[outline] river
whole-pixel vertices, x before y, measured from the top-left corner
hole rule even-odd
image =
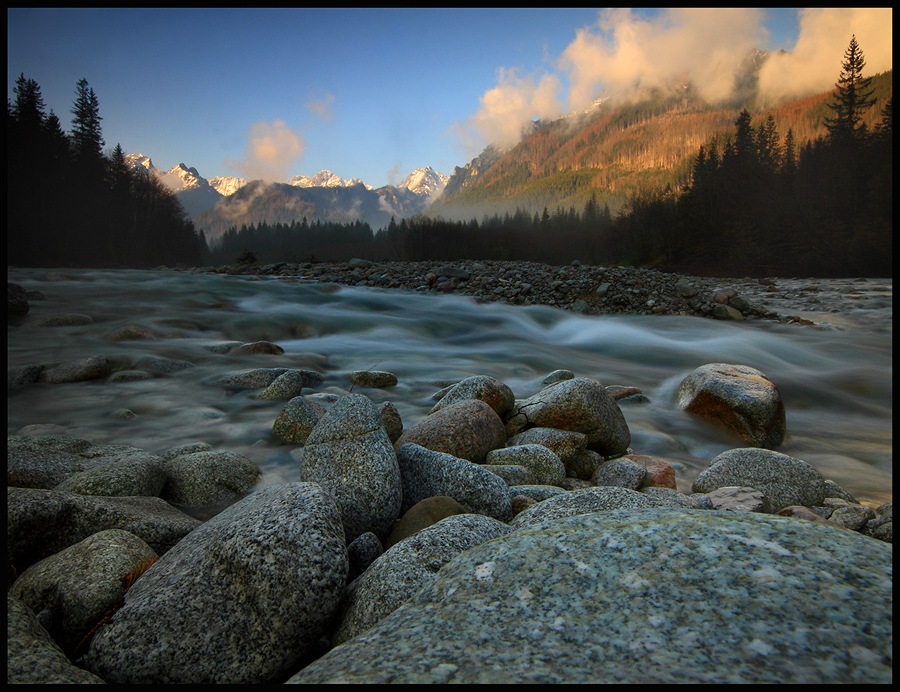
[[[631,431],[633,452],[661,457],[676,466],[679,489],[690,493],[690,484],[718,453],[742,444],[717,429],[673,407],[672,397],[679,381],[695,368],[711,361],[747,365],[759,369],[779,387],[787,413],[787,438],[778,451],[805,460],[871,507],[892,499],[892,288],[890,280],[818,280],[820,308],[793,304],[796,313],[825,325],[813,326],[762,321],[727,322],[680,316],[585,316],[550,307],[482,303],[460,296],[307,283],[291,279],[236,277],[173,271],[8,269],[9,280],[44,294],[45,300],[32,300],[29,315],[8,321],[8,368],[68,361],[100,353],[124,369],[147,355],[185,360],[196,366],[145,381],[33,384],[8,394],[8,434],[28,426],[88,439],[99,444],[125,444],[157,452],[196,440],[243,454],[262,467],[264,484],[298,479],[286,447],[273,440],[270,427],[285,402],[256,400],[256,390],[236,390],[213,384],[222,375],[264,366],[317,370],[325,381],[309,392],[325,404],[350,390],[349,372],[369,369],[393,371],[400,383],[388,389],[352,388],[377,402],[393,401],[407,427],[425,415],[434,403],[432,395],[446,383],[473,375],[490,375],[507,383],[519,399],[535,393],[548,373],[562,368],[603,383],[638,386],[650,402],[621,404]],[[282,355],[232,355],[208,349],[225,341],[248,342],[270,340],[285,349]],[[154,330],[158,338],[114,342],[108,335],[129,324]],[[72,313],[91,316],[89,325],[37,326],[40,317]],[[137,416],[123,421],[110,415],[123,408]]]

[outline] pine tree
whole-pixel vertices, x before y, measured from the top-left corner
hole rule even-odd
[[[98,100],[92,88],[90,88],[86,79],[82,78],[77,85],[75,102],[71,111],[74,116],[72,123],[73,127],[71,135],[76,158],[83,161],[99,162],[102,158],[102,148],[104,144],[100,123],[99,106]]]
[[[854,34],[844,55],[842,71],[836,84],[837,90],[834,101],[828,104],[835,117],[827,118],[825,124],[831,140],[837,142],[855,141],[865,134],[865,127],[862,121],[863,113],[875,103],[872,90],[870,88],[871,78],[863,78],[862,72],[866,64]]]

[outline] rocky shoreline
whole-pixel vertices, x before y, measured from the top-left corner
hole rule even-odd
[[[643,682],[890,682],[892,503],[869,509],[804,461],[775,451],[785,436],[785,410],[774,384],[752,367],[708,363],[683,380],[675,405],[730,432],[738,446],[713,458],[687,494],[678,491],[673,466],[631,447],[631,434],[620,407],[642,395],[631,387],[606,387],[562,369],[546,375],[544,389],[519,401],[506,384],[488,376],[472,376],[435,393],[432,412],[406,426],[394,406],[352,392],[328,401],[303,393],[322,384],[320,372],[262,367],[222,378],[213,386],[248,389],[286,403],[272,425],[300,472],[301,481],[260,487],[261,469],[241,455],[200,443],[156,453],[122,445],[99,445],[65,435],[23,434],[8,437],[8,681],[13,682]],[[287,279],[348,283],[366,267],[330,266],[270,271]],[[459,279],[453,291],[494,291],[489,280],[428,271],[416,290],[436,290],[444,280]],[[390,372],[360,371],[350,378],[363,392],[397,385]],[[249,354],[279,354],[277,343],[222,344]],[[24,387],[39,379],[57,388],[78,379],[51,377],[39,367]],[[161,377],[191,365],[159,358]],[[550,300],[541,288],[522,300]]]
[[[785,323],[813,324],[795,311],[781,315],[768,303],[786,301],[797,309],[816,308],[818,287],[815,280],[728,279],[688,276],[632,267],[609,267],[587,266],[577,262],[570,265],[556,266],[533,262],[502,261],[407,262],[354,259],[346,262],[251,264],[193,268],[187,271],[240,276],[264,276],[343,285],[463,295],[482,301],[524,305],[543,305],[561,308],[584,314],[687,315],[733,320],[752,319],[776,320]]]

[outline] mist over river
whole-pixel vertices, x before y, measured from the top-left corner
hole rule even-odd
[[[384,389],[352,388],[377,402],[393,401],[407,427],[431,410],[434,393],[445,385],[471,375],[490,375],[508,384],[519,399],[537,392],[548,373],[562,368],[609,385],[639,386],[649,403],[621,402],[635,453],[661,457],[676,467],[679,490],[690,492],[690,483],[715,455],[744,444],[672,405],[676,385],[697,366],[714,362],[748,365],[761,370],[779,388],[787,412],[787,438],[777,451],[805,460],[871,507],[892,499],[892,288],[890,280],[818,280],[821,313],[796,306],[795,313],[825,325],[814,326],[763,321],[720,321],[696,317],[582,315],[555,308],[478,302],[465,296],[308,283],[292,278],[231,276],[169,271],[10,269],[8,280],[43,294],[25,317],[9,319],[8,366],[10,373],[32,363],[45,365],[97,355],[106,356],[117,370],[141,369],[138,360],[150,356],[188,361],[196,366],[142,381],[108,382],[104,379],[62,384],[35,383],[8,392],[8,435],[30,425],[104,444],[132,445],[157,453],[196,440],[246,455],[263,469],[263,485],[299,479],[286,447],[272,438],[272,424],[286,402],[255,399],[260,390],[228,388],[215,382],[224,375],[259,368],[280,367],[318,371],[325,382],[304,392],[327,406],[350,389],[349,372],[382,369],[396,374],[399,385]],[[218,343],[262,341],[277,343],[285,353],[238,355],[213,351]],[[89,315],[90,324],[39,326],[42,317],[68,314]],[[115,341],[109,335],[128,325],[149,329],[157,337]],[[111,415],[123,408],[137,415],[125,421]]]

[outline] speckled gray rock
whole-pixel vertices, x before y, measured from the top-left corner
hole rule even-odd
[[[754,488],[731,486],[723,486],[706,494],[713,509],[723,511],[735,511],[750,512],[773,513],[774,509],[769,499],[760,491]]]
[[[85,495],[121,496],[158,496],[163,488],[167,477],[164,468],[164,460],[160,457],[136,448],[131,448],[135,453],[113,453],[103,457],[98,456],[91,459],[93,467],[70,476],[54,488],[59,491],[72,492]],[[100,460],[107,457],[107,461]]]
[[[103,680],[89,672],[74,666],[48,633],[41,627],[30,608],[8,592],[7,603],[8,633],[7,647],[8,684],[104,684]]]
[[[257,396],[261,399],[284,399],[289,400],[295,397],[300,396],[302,388],[307,385],[308,379],[301,371],[295,370],[288,370],[279,376],[261,392]]]
[[[389,548],[403,540],[449,516],[469,513],[469,510],[452,498],[447,496],[435,496],[421,500],[403,514],[394,527],[385,543],[385,547]]]
[[[26,290],[19,284],[8,282],[8,317],[15,316],[25,316],[29,311],[30,307]]]
[[[509,524],[515,528],[530,526],[543,522],[600,511],[607,511],[617,509],[648,508],[659,506],[658,502],[651,497],[627,488],[611,486],[586,488],[551,497],[525,510],[516,516]]]
[[[32,322],[31,326],[49,327],[60,326],[73,326],[84,325],[93,323],[93,318],[87,315],[71,313],[73,314],[65,314],[51,315],[40,318]]]
[[[661,509],[593,513],[519,530],[466,551],[446,565],[434,581],[370,630],[325,655],[288,680],[293,683],[354,682],[405,683],[667,683],[890,683],[892,679],[891,547],[844,530],[768,515]]]
[[[37,364],[30,364],[19,367],[8,368],[8,390],[16,390],[38,381],[38,379],[44,367]]]
[[[493,408],[501,417],[511,410],[515,402],[515,397],[511,389],[504,383],[490,376],[473,376],[462,380],[448,391],[432,409],[431,414],[459,401],[470,399],[477,399],[483,401]]]
[[[86,667],[111,683],[252,683],[280,681],[308,653],[339,606],[349,564],[339,510],[331,496],[314,483],[288,483],[264,489],[227,508],[191,534],[154,564],[126,594],[125,604],[94,637],[85,658]]]
[[[591,481],[595,486],[616,486],[638,490],[642,485],[647,473],[643,467],[628,458],[621,458],[606,462],[600,465],[592,476]]]
[[[716,363],[699,367],[682,381],[675,394],[675,405],[689,413],[717,422],[753,446],[772,449],[783,442],[786,429],[785,409],[778,388],[760,371],[747,366]]]
[[[23,488],[7,488],[7,538],[8,560],[20,572],[37,561],[54,554],[102,530],[116,528],[123,529],[138,536],[147,543],[159,554],[166,552],[193,530],[201,525],[200,521],[181,512],[160,498],[152,497],[113,497],[87,496],[51,490]]]
[[[415,444],[432,450],[477,463],[482,463],[489,451],[504,446],[506,439],[506,433],[501,419],[489,405],[481,400],[472,399],[459,401],[425,417],[407,428],[394,445],[397,449],[406,444]]]
[[[367,532],[354,539],[348,546],[348,560],[349,566],[347,578],[348,585],[361,574],[385,551],[377,536],[371,532]]]
[[[7,459],[8,486],[39,488],[53,488],[67,478],[92,466],[92,462],[81,454],[92,445],[89,441],[64,435],[20,436],[8,436]]]
[[[293,444],[303,444],[321,418],[325,413],[325,409],[316,402],[308,400],[301,396],[295,396],[285,405],[273,424],[273,435],[281,441]]]
[[[549,498],[565,494],[567,492],[560,487],[547,485],[526,484],[522,485],[510,486],[509,490],[511,498],[516,496],[523,495],[540,502]]]
[[[393,445],[402,434],[403,430],[403,423],[399,412],[394,404],[390,402],[384,402],[378,405],[378,410],[384,426],[390,440]]]
[[[531,472],[534,484],[559,486],[566,476],[566,470],[563,463],[557,455],[545,446],[538,444],[524,444],[520,445],[493,450],[487,454],[485,463],[489,465],[498,464],[522,465]]]
[[[630,433],[624,417],[616,402],[597,381],[585,378],[575,378],[553,384],[524,400],[518,401],[506,422],[507,434],[511,436],[531,427],[547,427],[584,433],[587,437],[587,447],[605,456],[617,456],[625,453],[630,443]]]
[[[507,446],[513,446],[529,444],[537,444],[545,446],[552,451],[566,464],[569,460],[585,450],[587,443],[587,436],[582,433],[545,427],[534,427],[515,435],[507,440]]]
[[[64,650],[71,654],[81,641],[125,592],[124,579],[130,573],[143,571],[158,555],[144,541],[129,532],[117,528],[99,532],[31,566],[21,574],[9,590],[35,613],[47,611],[51,634]]]
[[[432,581],[442,566],[460,553],[493,538],[505,535],[511,531],[509,526],[492,518],[475,514],[463,514],[446,518],[401,541],[378,558],[361,577],[348,588],[340,624],[332,639],[334,644],[339,644],[370,628],[412,596],[421,588]]]
[[[292,450],[291,455],[299,464],[300,475],[303,480],[319,483],[325,490],[333,495],[339,504],[348,542],[369,530],[383,540],[401,512],[401,482],[396,455],[375,405],[368,397],[358,394],[348,394],[337,401],[320,420],[307,439],[304,448]]]
[[[398,382],[396,375],[383,371],[358,371],[350,373],[349,377],[350,381],[355,385],[372,388],[383,388],[396,386]]]
[[[537,483],[531,471],[524,466],[516,464],[485,464],[484,468],[504,481],[508,486],[525,485],[531,485]]]
[[[258,368],[252,370],[230,374],[220,377],[216,382],[220,385],[253,389],[258,388],[265,388],[272,384],[276,379],[287,371],[287,368]]]
[[[402,495],[402,508],[404,512],[420,501],[430,497],[446,495],[453,498],[473,513],[486,515],[505,522],[511,517],[510,498],[506,482],[482,466],[441,452],[437,452],[414,444],[405,444],[398,450],[397,456],[403,488]]]
[[[252,461],[236,453],[225,451],[202,451],[176,457],[163,461],[167,479],[160,497],[170,502],[191,506],[208,506],[234,500],[254,486],[260,475],[260,470]]]
[[[103,355],[93,355],[80,359],[64,362],[51,367],[44,367],[37,381],[51,383],[68,383],[103,378],[111,374],[111,362]]]
[[[684,494],[676,490],[667,487],[649,486],[641,489],[639,492],[648,496],[660,507],[665,507],[691,509],[710,509],[711,507],[705,506],[693,497]],[[704,494],[699,497],[709,497]]]
[[[702,472],[693,483],[693,493],[707,493],[724,486],[744,486],[754,488],[765,494],[773,504],[775,511],[791,505],[802,505],[808,507],[821,505],[824,498],[825,488],[824,479],[818,471],[804,461],[768,449],[752,448],[739,448],[726,451],[714,458],[709,467]]]
[[[195,364],[188,361],[154,356],[147,356],[137,361],[134,365],[135,369],[147,371],[151,373],[164,375],[176,373],[184,370],[194,368]]]

